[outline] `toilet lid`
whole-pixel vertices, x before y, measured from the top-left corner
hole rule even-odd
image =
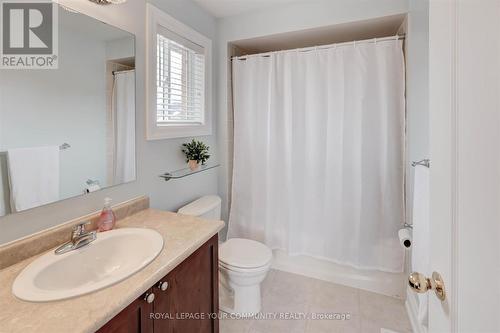
[[[227,265],[242,268],[257,268],[266,265],[271,261],[272,253],[270,249],[265,245],[259,242],[253,240],[237,238],[232,238],[219,246],[219,261]]]

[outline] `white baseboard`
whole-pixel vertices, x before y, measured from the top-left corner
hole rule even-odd
[[[407,289],[407,295],[405,303],[405,307],[407,311],[410,322],[414,333],[427,333],[427,330],[428,331],[426,326],[422,325],[418,319],[418,303],[416,295],[411,291],[412,290]]]
[[[283,251],[273,250],[273,261],[272,268],[288,272],[302,275],[330,282],[344,285],[402,299],[406,296],[406,273],[391,273],[376,271],[361,270],[327,261],[306,256],[289,256]]]

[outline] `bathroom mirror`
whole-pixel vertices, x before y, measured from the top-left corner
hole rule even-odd
[[[135,42],[134,35],[62,6],[58,6],[55,28],[58,32],[58,69],[0,69],[0,216],[22,211],[68,198],[92,192],[107,187],[135,180],[136,171],[135,152]]]

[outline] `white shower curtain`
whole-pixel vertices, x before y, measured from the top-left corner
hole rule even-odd
[[[231,208],[229,226],[229,237],[244,237],[261,241],[272,248],[285,250],[291,255],[307,255],[363,269],[373,269],[391,272],[402,272],[404,253],[398,242],[397,231],[404,220],[404,164],[405,92],[404,63],[401,40],[389,40],[376,43],[360,43],[306,52],[288,51],[233,60],[234,146],[234,158]]]
[[[114,132],[115,136],[114,167],[114,175],[113,183],[118,184],[135,180],[136,173],[135,152],[135,72],[133,71],[119,72],[115,73],[113,93]]]

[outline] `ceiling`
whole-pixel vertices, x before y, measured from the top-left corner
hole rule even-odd
[[[235,15],[254,10],[256,10],[274,6],[279,5],[297,2],[301,2],[298,0],[193,0],[206,10],[216,17],[219,18]]]

